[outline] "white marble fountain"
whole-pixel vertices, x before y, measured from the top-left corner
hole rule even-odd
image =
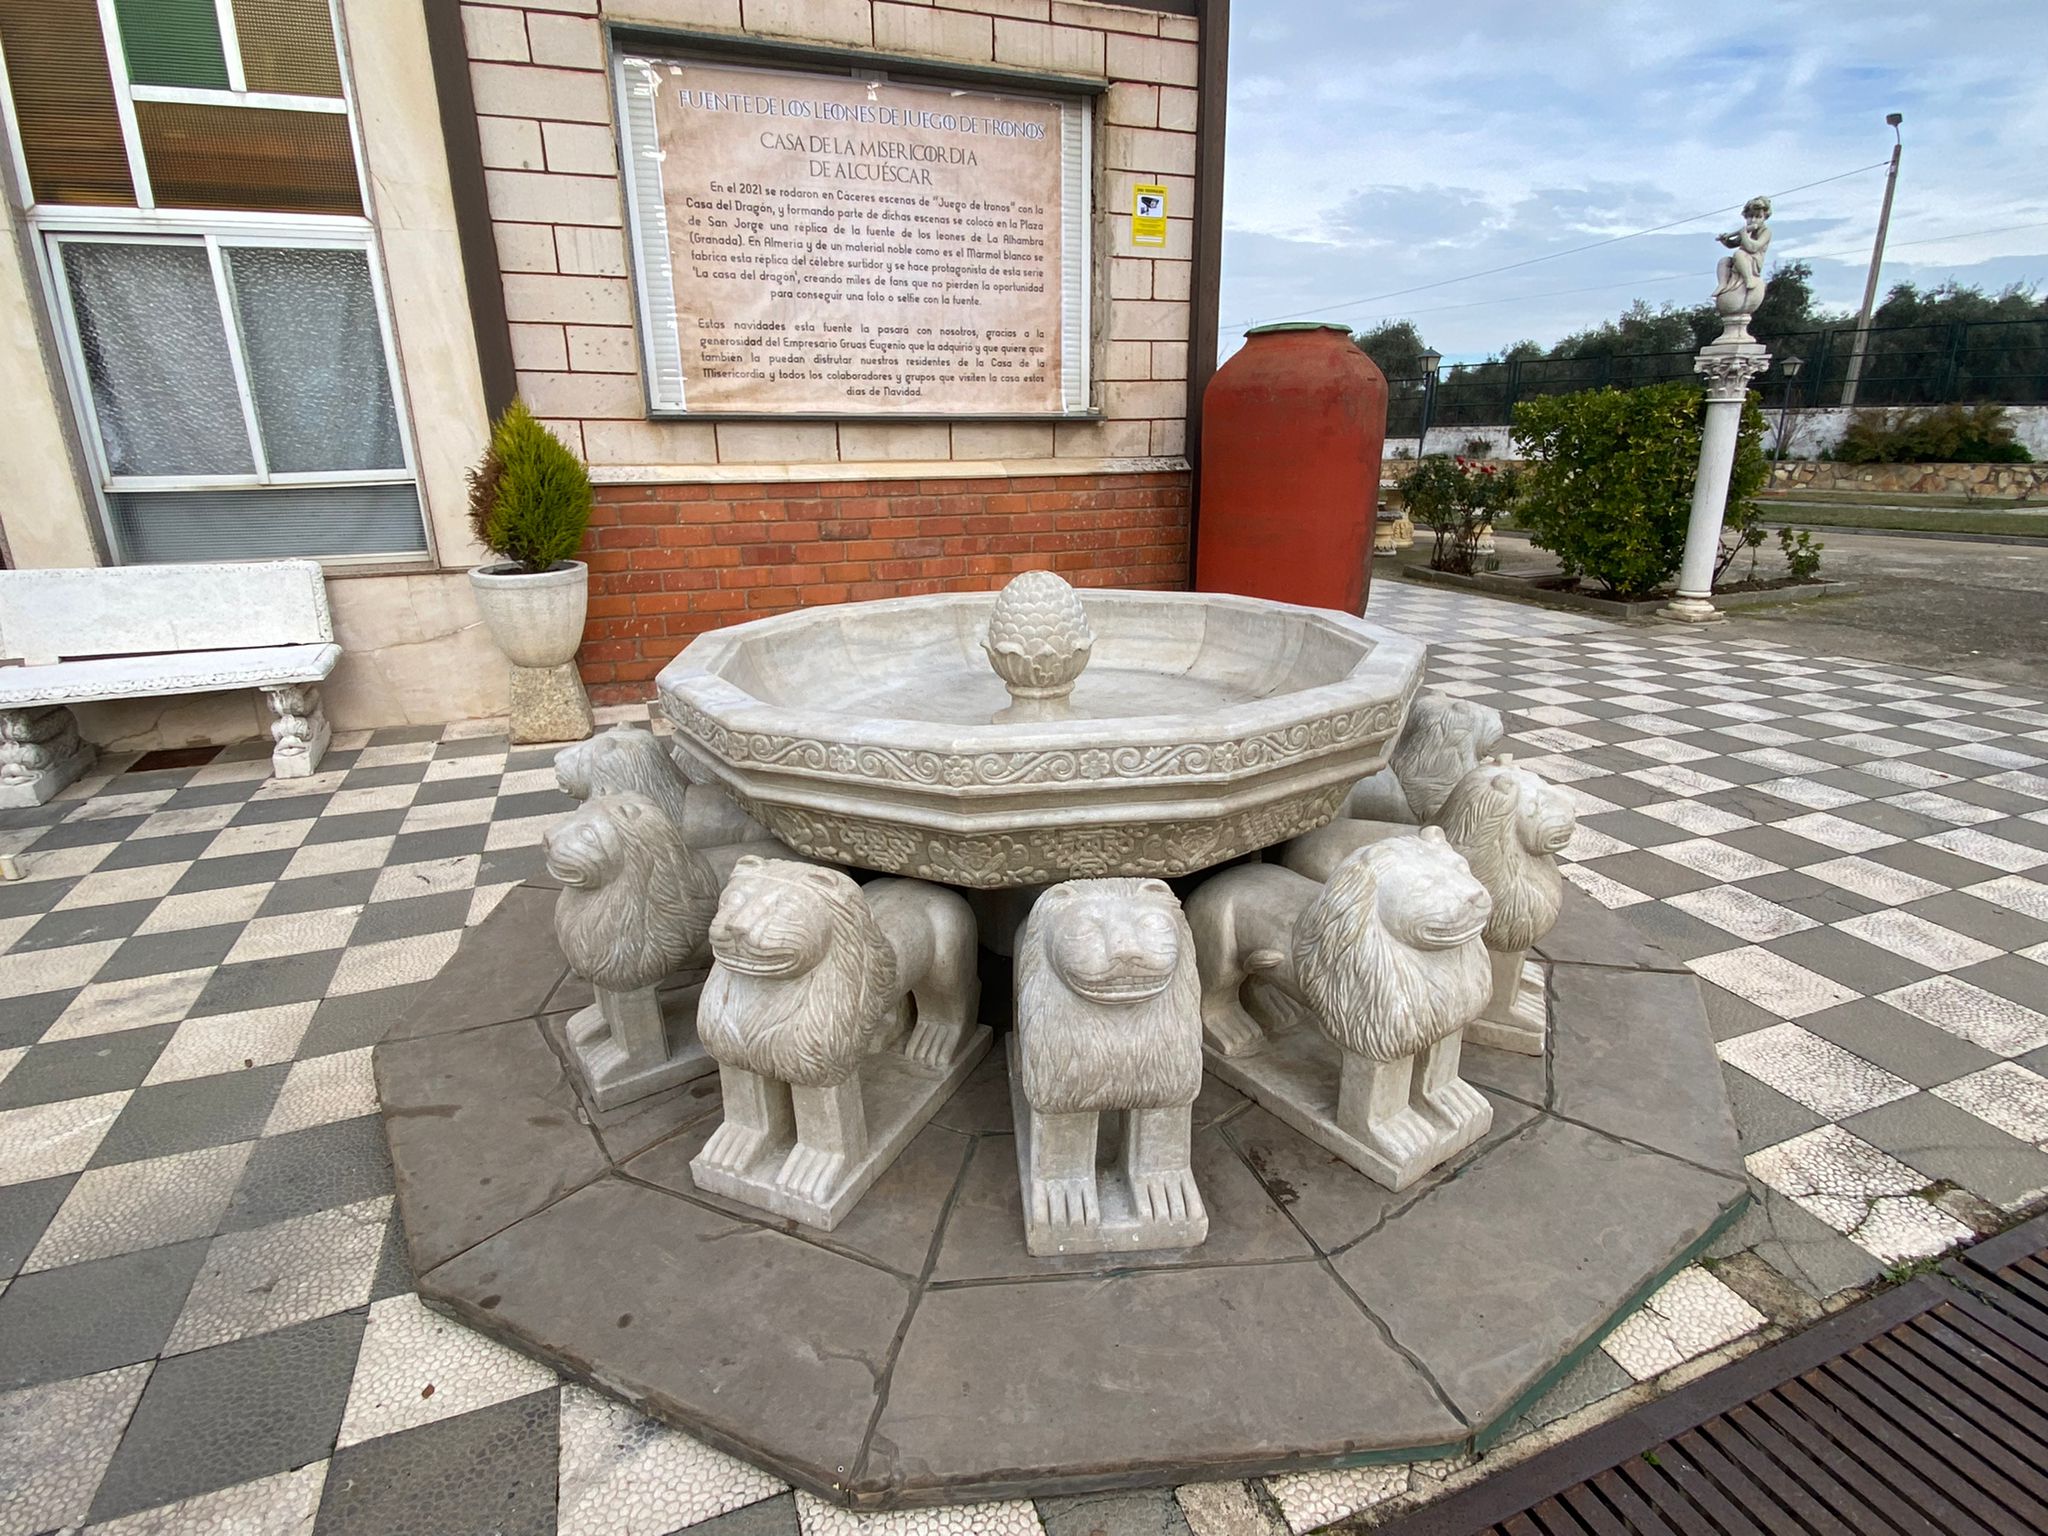
[[[701,636],[660,674],[661,703],[676,728],[673,762],[644,732],[618,732],[564,753],[561,778],[585,806],[549,839],[563,949],[598,997],[567,1029],[586,1092],[607,1108],[716,1069],[725,1118],[690,1166],[698,1188],[825,1229],[841,1220],[991,1047],[978,1007],[978,949],[1015,957],[1016,1010],[1008,1050],[1028,1246],[1038,1254],[1189,1247],[1209,1225],[1189,1159],[1191,1110],[1206,1066],[1375,1180],[1399,1190],[1485,1135],[1492,1107],[1458,1075],[1466,1026],[1494,1024],[1497,1042],[1542,1054],[1542,1002],[1524,995],[1522,954],[1557,915],[1555,853],[1572,829],[1568,806],[1533,774],[1484,757],[1502,734],[1497,713],[1433,696],[1410,717],[1424,665],[1421,645],[1352,616],[1223,594],[1073,590],[1051,572],[1029,572],[998,593],[952,594],[810,609]]]
[[[694,642],[660,674],[659,687],[688,771],[725,788],[781,841],[819,859],[969,887],[1016,887],[1101,875],[1185,875],[1314,829],[1334,816],[1351,785],[1381,764],[1422,675],[1422,646],[1350,615],[1219,594],[1073,590],[1048,571],[1017,577],[1003,593],[944,594],[810,609],[710,633]]]

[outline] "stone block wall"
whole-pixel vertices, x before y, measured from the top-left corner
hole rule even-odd
[[[1968,496],[1990,500],[2031,501],[2048,496],[2048,464],[1930,463],[1906,464],[1855,464],[1808,460],[1783,462],[1775,466],[1769,488],[1778,491],[1850,492]]]
[[[947,0],[937,5],[887,0],[512,0],[461,6],[520,392],[535,411],[603,477],[613,467],[1135,458],[1183,455],[1194,227],[1197,34],[1194,20],[1142,9],[1047,0]],[[733,34],[760,40],[859,47],[950,64],[970,63],[1101,79],[1107,86],[1097,126],[1098,388],[1100,422],[698,422],[646,419],[602,21]],[[1163,249],[1130,244],[1131,187],[1141,181],[1168,186],[1169,240]]]
[[[1186,471],[804,483],[664,483],[600,486],[586,548],[594,585],[581,660],[585,679],[599,703],[646,699],[653,676],[691,639],[711,628],[805,606],[954,590],[988,590],[1022,569],[1053,568],[1077,586],[1180,587],[1187,574],[1189,489]]]
[[[1151,9],[1039,0],[505,0],[460,7],[519,391],[537,415],[589,462],[600,492],[586,549],[594,580],[581,665],[595,698],[608,703],[646,698],[653,676],[689,639],[713,627],[806,605],[955,589],[989,590],[1018,569],[1053,567],[1078,585],[1181,586],[1187,578],[1190,483],[1185,440],[1195,237],[1197,23]],[[836,47],[1101,80],[1096,128],[1095,400],[1099,421],[653,420],[646,416],[604,22]],[[1129,240],[1133,185],[1143,181],[1168,187],[1168,244],[1138,249]]]

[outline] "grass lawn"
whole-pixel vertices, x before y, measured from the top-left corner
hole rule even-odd
[[[1852,528],[2048,537],[2048,508],[1999,510],[1986,509],[1981,501],[1971,506],[1954,507],[1902,505],[1893,500],[1878,504],[1767,497],[1759,498],[1767,523],[1775,526]]]

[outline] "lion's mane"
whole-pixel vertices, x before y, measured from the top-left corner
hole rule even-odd
[[[1444,805],[1437,821],[1451,845],[1464,855],[1473,873],[1493,899],[1493,912],[1483,936],[1488,948],[1504,953],[1526,949],[1551,929],[1561,908],[1563,880],[1553,855],[1571,836],[1577,822],[1568,796],[1531,771],[1497,759],[1479,765],[1463,778]]]
[[[1380,1062],[1411,1056],[1469,1023],[1486,1004],[1492,988],[1490,963],[1483,944],[1475,940],[1450,949],[1416,948],[1409,932],[1420,908],[1450,900],[1466,900],[1478,887],[1460,857],[1445,843],[1411,835],[1366,846],[1346,859],[1295,922],[1292,954],[1300,987],[1330,1037],[1343,1048]]]
[[[1171,891],[1160,880],[1107,877],[1054,887],[1036,902],[1016,950],[1017,1016],[1021,1032],[1022,1086],[1027,1102],[1042,1113],[1072,1113],[1118,1109],[1164,1108],[1192,1103],[1202,1087],[1201,988],[1192,933]],[[1058,926],[1079,922],[1100,924],[1128,943],[1144,912],[1170,912],[1177,946],[1167,987],[1150,997],[1121,1004],[1078,993],[1063,976],[1051,953]]]
[[[1456,784],[1478,760],[1495,747],[1505,734],[1505,724],[1498,710],[1466,699],[1425,689],[1417,694],[1389,761],[1418,824],[1431,822]]]
[[[825,937],[822,957],[800,974],[759,977],[716,964],[701,994],[697,1030],[706,1050],[722,1063],[805,1088],[833,1086],[849,1079],[892,1015],[899,994],[895,953],[853,880],[835,870],[784,861],[742,859],[728,883],[720,907],[721,920],[746,912],[754,922],[764,910],[773,921],[811,925]]]
[[[598,794],[546,835],[546,856],[550,872],[566,882],[556,902],[555,923],[561,949],[575,971],[598,987],[622,992],[657,984],[702,945],[719,898],[718,877],[655,803],[635,793]]]
[[[555,758],[556,779],[565,793],[587,801],[592,795],[623,791],[639,794],[654,802],[680,831],[686,828],[687,783],[664,744],[650,732],[622,725],[565,748]]]

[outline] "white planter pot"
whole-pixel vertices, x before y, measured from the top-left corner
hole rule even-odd
[[[563,561],[544,572],[526,573],[511,565],[477,567],[469,573],[479,610],[498,647],[516,667],[553,668],[574,660],[584,628],[588,594],[588,566],[579,561]]]

